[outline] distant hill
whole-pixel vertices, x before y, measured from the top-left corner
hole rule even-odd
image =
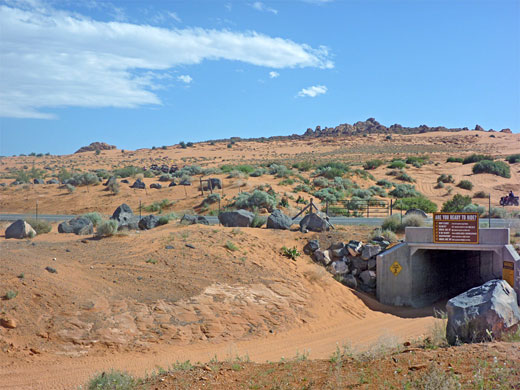
[[[80,153],[93,151],[100,150],[109,150],[116,149],[116,146],[107,144],[108,143],[100,142],[94,142],[87,146],[83,146],[74,153]]]

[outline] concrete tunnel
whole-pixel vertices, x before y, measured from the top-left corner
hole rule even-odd
[[[381,303],[397,306],[409,306],[418,308],[430,305],[442,299],[448,299],[493,279],[505,279],[515,289],[520,305],[520,257],[509,242],[509,229],[480,229],[479,244],[438,244],[433,242],[433,229],[408,227],[405,233],[405,241],[385,252],[377,257],[377,298]]]

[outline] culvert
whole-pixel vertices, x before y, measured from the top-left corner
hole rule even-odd
[[[450,298],[492,279],[505,279],[516,291],[520,301],[520,257],[509,243],[509,229],[479,229],[479,239],[477,244],[461,244],[433,243],[433,228],[417,228],[411,227],[406,229],[404,242],[377,256],[377,298],[381,303],[398,306],[424,307],[442,299]]]

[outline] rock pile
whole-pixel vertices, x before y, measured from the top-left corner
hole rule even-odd
[[[391,244],[382,237],[375,237],[371,243],[365,245],[363,242],[352,240],[347,243],[337,242],[332,244],[326,249],[321,248],[318,240],[310,240],[303,249],[305,253],[311,256],[314,261],[324,266],[328,272],[334,275],[335,279],[339,281],[350,288],[359,289],[366,292],[374,293],[376,286],[376,256],[386,249]]]

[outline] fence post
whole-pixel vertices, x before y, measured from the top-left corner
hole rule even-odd
[[[200,185],[202,196],[204,196],[204,191],[202,183],[202,178],[199,178],[200,182]]]
[[[367,201],[367,218],[371,217],[370,216],[369,211],[369,205],[370,201],[368,199]]]
[[[491,228],[491,214],[490,210],[491,206],[491,196],[489,193],[488,198],[488,224],[489,226],[487,227]]]
[[[390,199],[390,216],[392,216],[393,212],[393,199]]]
[[[35,216],[35,219],[38,220],[38,200],[36,200]]]
[[[143,201],[139,200],[139,217],[141,220],[142,216],[142,202]]]
[[[328,217],[329,213],[329,202],[330,201],[326,200],[326,214]]]

